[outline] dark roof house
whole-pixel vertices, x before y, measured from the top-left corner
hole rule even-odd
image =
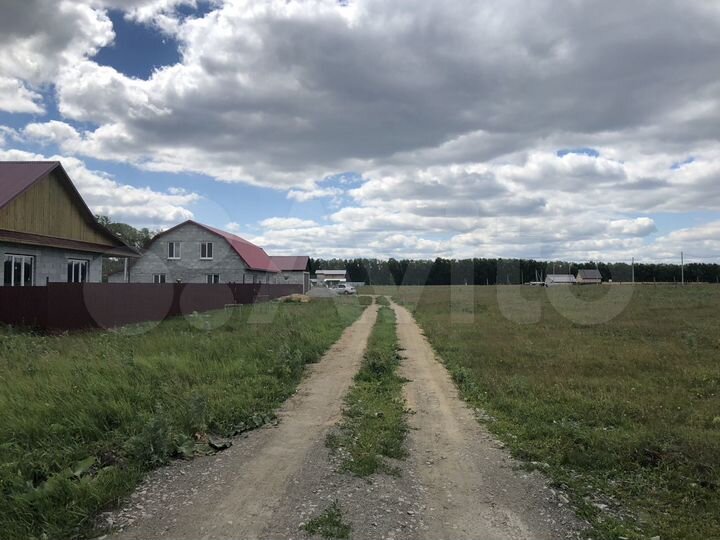
[[[599,270],[595,269],[579,269],[577,276],[577,283],[582,284],[591,284],[602,283],[602,276]]]
[[[59,162],[0,162],[0,260],[3,264],[2,286],[20,286],[43,285],[49,282],[100,282],[102,273],[102,258],[104,254],[119,257],[136,257],[140,255],[97,221]]]

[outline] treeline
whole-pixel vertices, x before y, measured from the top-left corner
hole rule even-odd
[[[530,259],[489,259],[479,258],[458,260],[438,258],[434,260],[390,260],[369,259],[310,259],[310,271],[313,276],[317,269],[346,269],[350,281],[379,285],[437,285],[460,284],[476,285],[517,284],[544,279],[548,273],[571,273],[577,276],[577,271],[582,268],[588,269],[597,268],[605,281],[625,282],[632,281],[633,271],[631,264],[621,263],[588,262],[578,264],[565,261],[538,261]],[[646,264],[636,263],[634,267],[634,278],[636,282],[681,282],[681,265],[665,264]],[[720,283],[720,264],[692,263],[684,266],[684,278],[686,282]]]

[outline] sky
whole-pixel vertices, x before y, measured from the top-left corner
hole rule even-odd
[[[264,247],[270,254],[305,254],[315,257],[436,258],[489,257],[618,261],[679,262],[681,250],[689,261],[720,262],[720,3],[703,0],[637,0],[599,5],[592,0],[395,0],[4,0],[0,22],[0,160],[59,159],[92,209],[117,221],[163,230],[188,218],[232,231]]]

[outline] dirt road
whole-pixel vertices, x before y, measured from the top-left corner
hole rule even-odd
[[[294,397],[281,409],[279,427],[255,431],[218,456],[179,463],[152,474],[130,501],[130,505],[111,518],[125,530],[114,536],[115,540],[193,539],[218,540],[279,540],[308,538],[300,527],[337,500],[343,512],[343,520],[352,526],[352,540],[540,540],[577,538],[581,525],[566,503],[547,487],[543,477],[513,469],[515,464],[460,399],[444,366],[439,362],[407,309],[395,305],[398,339],[406,357],[401,366],[402,375],[410,381],[405,386],[405,396],[410,410],[409,459],[396,463],[400,476],[376,475],[369,481],[338,472],[337,456],[333,457],[325,446],[325,436],[341,417],[342,399],[360,365],[378,308],[372,305],[312,369]]]
[[[473,413],[461,400],[447,370],[436,358],[432,349],[411,314],[403,307],[392,305],[396,313],[399,344],[404,350],[405,359],[401,368],[402,375],[411,381],[404,386],[408,407],[415,412],[410,419],[411,429],[409,439],[410,467],[422,486],[423,526],[418,537],[429,540],[515,540],[575,538],[580,524],[571,511],[548,489],[540,476],[513,470],[513,462],[500,446],[478,422]]]
[[[226,540],[267,538],[263,532],[270,524],[291,478],[301,469],[310,451],[323,441],[327,430],[337,422],[341,413],[342,399],[361,363],[368,337],[377,316],[377,306],[369,306],[357,322],[349,327],[318,363],[310,367],[310,372],[295,394],[279,412],[280,426],[250,433],[245,440],[215,457],[198,459],[156,472],[140,488],[129,507],[116,516],[114,525],[128,525],[124,531],[113,536],[117,540],[151,540],[156,538]]]

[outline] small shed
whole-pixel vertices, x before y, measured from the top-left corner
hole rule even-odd
[[[545,286],[568,285],[572,285],[576,283],[576,278],[571,274],[547,274],[545,281]]]
[[[280,271],[280,276],[279,283],[283,283],[302,284],[304,293],[310,289],[309,256],[270,256],[271,260]]]
[[[576,280],[577,284],[602,284],[602,276],[599,270],[595,269],[580,269],[578,272],[577,278]]]

